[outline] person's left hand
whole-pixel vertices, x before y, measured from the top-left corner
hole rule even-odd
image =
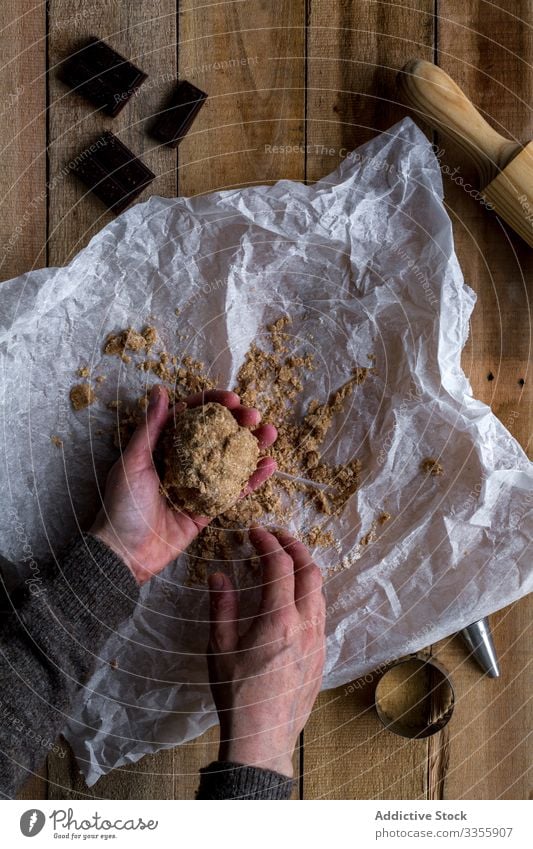
[[[161,384],[153,388],[145,421],[138,426],[122,455],[111,469],[107,479],[103,505],[90,531],[118,554],[124,561],[140,585],[161,571],[185,549],[211,520],[207,517],[172,510],[165,497],[160,492],[160,480],[155,467],[152,454],[170,415],[168,393]],[[242,406],[238,394],[223,390],[211,390],[187,398],[173,409],[179,424],[179,412],[186,408],[210,402],[217,402],[227,407],[240,425],[255,428],[253,432],[262,448],[268,447],[276,440],[277,432],[272,425],[259,426],[260,415],[257,410]],[[260,461],[243,494],[247,494],[260,486],[276,470],[276,461],[270,457],[264,457]]]

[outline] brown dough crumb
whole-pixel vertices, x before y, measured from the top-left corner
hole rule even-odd
[[[153,347],[157,340],[157,333],[156,329],[152,326],[148,326],[144,328],[142,334],[145,341],[145,346],[148,351]]]
[[[361,546],[368,546],[378,538],[378,527],[390,520],[391,516],[388,512],[382,512],[376,519],[372,520],[370,527],[366,534],[359,541]]]
[[[179,415],[176,427],[172,426],[165,436],[165,474],[163,482],[163,489],[175,509],[183,509],[191,513],[214,517],[228,509],[235,503],[251,475],[256,470],[259,451],[257,441],[250,431],[240,426],[227,408],[217,403],[211,402],[202,406],[188,409]]]
[[[107,378],[103,375],[100,375],[95,378],[95,382],[99,384],[103,383],[106,379]]]
[[[87,383],[83,384],[78,384],[72,387],[70,391],[70,399],[74,410],[77,411],[81,410],[93,404],[96,399],[96,396],[90,384]]]
[[[90,371],[88,367],[89,366],[82,366],[77,369],[76,373],[78,377],[83,378],[89,378],[90,376]]]
[[[329,547],[335,544],[335,537],[331,531],[324,531],[320,526],[316,525],[311,528],[304,537],[304,543],[309,547]]]
[[[444,469],[440,462],[439,462],[434,458],[425,458],[421,463],[421,468],[423,472],[432,476],[440,476],[444,474]]]
[[[59,448],[63,446],[63,440],[58,436],[54,435],[50,437],[51,441],[55,446]]]
[[[327,436],[337,416],[343,413],[346,402],[373,370],[361,367],[354,368],[351,377],[326,400],[316,399],[310,402],[303,416],[295,412],[309,372],[316,368],[312,354],[292,350],[289,315],[282,315],[267,327],[265,348],[252,342],[238,374],[234,390],[240,395],[243,404],[261,408],[263,423],[272,422],[278,428],[278,440],[265,453],[276,458],[279,470],[292,477],[274,475],[257,490],[227,508],[199,536],[189,550],[187,583],[192,586],[206,583],[208,568],[216,568],[215,560],[235,562],[235,541],[242,541],[243,530],[268,520],[284,526],[293,519],[295,509],[301,510],[301,502],[329,516],[341,515],[348,500],[358,489],[361,464],[356,456],[339,465],[327,463],[322,455]],[[207,376],[206,365],[190,356],[181,357],[162,351],[136,362],[136,368],[147,374],[153,374],[166,385],[171,405],[185,396],[219,386],[219,379]],[[123,450],[137,424],[144,419],[149,386],[139,399],[117,405],[116,423],[108,429],[114,433],[114,445]],[[128,361],[126,349],[131,350],[130,341],[139,346],[137,350],[145,353],[154,337],[146,333],[130,335],[130,327],[106,339],[105,351]],[[308,545],[337,545],[333,536],[324,531],[319,538],[311,527]],[[178,338],[186,338],[188,334],[178,334]],[[247,570],[253,569],[247,560]],[[138,339],[142,336],[145,346]]]

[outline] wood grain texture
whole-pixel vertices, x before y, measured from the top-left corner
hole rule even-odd
[[[373,704],[374,690],[379,678],[377,674],[367,676],[338,689],[321,693],[304,733],[303,782],[303,798],[308,799],[413,799],[425,797],[427,774],[427,742],[399,738],[383,728],[378,720]]]
[[[454,226],[456,249],[467,282],[479,297],[472,317],[470,338],[464,352],[463,366],[472,384],[474,396],[486,402],[527,451],[531,450],[531,327],[530,310],[533,255],[524,242],[464,190],[458,182],[458,176],[475,186],[475,170],[458,150],[441,135],[438,144],[446,152],[441,159],[453,176],[444,176],[445,194]],[[491,617],[494,639],[501,659],[502,679],[487,680],[467,657],[460,640],[448,640],[436,647],[439,657],[452,673],[458,699],[455,716],[450,724],[449,764],[444,777],[444,798],[528,798],[531,791],[530,767],[533,751],[530,734],[533,712],[528,698],[531,691],[530,651],[533,598],[525,599]],[[485,2],[464,3],[459,0],[439,0],[438,62],[471,97],[484,116],[501,133],[521,143],[533,137],[532,95],[533,91],[533,40],[530,17],[531,4],[518,0],[498,6]]]
[[[405,108],[398,103],[395,80],[397,72],[413,54],[429,60],[433,55],[434,22],[432,2],[390,3],[368,3],[363,0],[331,4],[323,0],[312,0],[309,23],[308,46],[307,139],[307,176],[310,181],[320,179],[336,167],[343,155],[392,125],[405,114]],[[361,690],[356,681],[353,687],[322,694],[304,733],[304,798],[423,798],[426,792],[428,744],[424,741],[405,741],[382,729],[371,706],[374,683]]]
[[[312,182],[331,172],[346,153],[388,128],[405,115],[405,108],[399,101],[395,83],[397,71],[415,54],[430,61],[433,56],[434,26],[433,3],[428,0],[411,0],[400,4],[359,0],[342,0],[333,4],[323,0],[314,0],[310,5],[308,40],[307,143],[307,179]]]
[[[193,195],[219,189],[274,182],[279,179],[304,179],[305,49],[305,0],[282,0],[276,4],[253,0],[245,3],[232,2],[181,12],[179,22],[179,73],[208,93],[209,98],[190,132],[179,147],[179,184],[181,193]]]
[[[114,799],[193,799],[198,785],[198,770],[215,758],[218,735],[215,728],[190,743],[143,757],[139,762],[114,770],[102,778],[92,787],[88,788],[73,754],[67,744],[68,755],[65,759],[49,758],[48,769],[48,798],[61,799],[91,798]]]
[[[36,4],[30,0],[6,0],[2,5],[0,82],[0,280],[6,280],[29,270],[37,264],[44,265],[45,259],[39,262],[46,239],[46,11],[44,3]]]

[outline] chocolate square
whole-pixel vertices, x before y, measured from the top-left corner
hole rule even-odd
[[[72,169],[75,173],[107,207],[118,214],[126,208],[155,177],[152,171],[138,158],[111,132],[106,132],[88,148],[76,157]]]
[[[63,81],[110,116],[115,117],[146,79],[147,75],[102,41],[93,37],[87,44],[62,64],[60,74]]]
[[[185,80],[178,83],[171,100],[166,109],[162,113],[151,130],[151,135],[163,143],[175,149],[189,129],[200,109],[207,98],[206,94],[191,83]]]

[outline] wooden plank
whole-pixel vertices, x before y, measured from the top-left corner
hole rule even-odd
[[[176,73],[176,0],[154,0],[149,4],[132,4],[126,0],[118,0],[81,9],[77,0],[52,0],[49,4],[49,174],[50,190],[49,213],[49,265],[64,264],[100,229],[114,217],[64,168],[90,143],[109,128],[159,176],[141,196],[141,201],[152,194],[174,196],[176,192],[176,152],[162,148],[146,134],[146,127],[170,92]],[[115,119],[96,113],[91,105],[67,88],[57,77],[58,63],[82,44],[86,38],[96,34],[150,75],[144,85]],[[175,757],[172,751],[162,753],[156,758],[148,758],[140,763],[106,777],[89,791],[69,750],[66,757],[50,756],[48,760],[49,798],[71,798],[100,795],[111,798],[172,798],[174,793],[174,771]]]
[[[454,179],[445,176],[445,193],[454,225],[456,249],[466,279],[479,296],[471,324],[471,336],[464,352],[463,366],[472,384],[474,396],[486,402],[526,450],[530,450],[532,382],[528,370],[531,341],[527,287],[533,272],[533,254],[523,242],[503,226],[457,183],[459,175],[476,186],[474,169],[451,143],[439,136],[439,146],[447,151],[441,161],[454,174]],[[485,680],[472,662],[467,661],[460,641],[451,639],[437,646],[438,655],[451,672],[459,699],[450,727],[449,764],[442,776],[445,798],[529,798],[528,769],[532,761],[531,722],[531,673],[527,668],[533,606],[532,599],[524,599],[491,618],[495,641],[501,658],[502,679]],[[533,114],[531,108],[533,89],[533,35],[529,24],[531,4],[517,0],[504,6],[480,2],[466,4],[457,0],[440,0],[438,63],[459,83],[498,131],[518,141],[528,141],[533,135]]]
[[[46,17],[44,6],[37,7],[29,0],[6,0],[3,7],[2,46],[2,64],[0,70],[0,182],[2,189],[0,196],[0,279],[5,280],[26,272],[36,265],[46,240]],[[31,776],[20,790],[18,798],[25,799],[45,798],[45,766],[39,775]]]
[[[435,648],[435,654],[446,667],[452,677],[456,694],[456,707],[448,728],[448,756],[441,760],[441,741],[438,736],[433,738],[439,762],[433,777],[435,798],[460,799],[529,799],[532,756],[531,731],[533,716],[531,697],[533,678],[531,663],[531,599],[523,599],[490,617],[495,644],[501,663],[502,675],[500,679],[488,679],[470,658],[461,640],[456,637],[441,642]]]
[[[331,172],[346,153],[393,124],[405,114],[405,108],[396,103],[395,73],[415,54],[430,60],[433,54],[433,3],[423,1],[395,4],[357,0],[333,4],[320,0],[313,0],[309,22],[308,51],[307,138],[307,176],[312,182]],[[428,747],[426,742],[403,740],[382,729],[372,708],[374,681],[362,689],[359,684],[321,694],[304,734],[304,798],[421,798],[426,792]]]
[[[183,5],[179,20],[179,76],[189,80],[210,96],[190,131],[179,147],[179,193],[190,196],[232,187],[274,182],[279,179],[304,179],[305,0],[283,0],[273,5],[257,0],[244,4],[236,2],[194,8]],[[211,732],[211,746],[207,746],[199,766],[216,757],[216,733]],[[294,756],[295,774],[298,780],[300,753],[298,749]],[[293,796],[298,799],[299,787],[297,779]],[[285,151],[278,154],[272,147]]]
[[[379,676],[372,674],[340,688],[322,693],[317,702],[304,732],[303,795],[305,799],[403,799],[424,798],[426,791],[427,757],[427,742],[408,740],[396,736],[381,727],[373,706],[373,695]]]
[[[433,56],[433,3],[428,0],[413,0],[400,4],[353,0],[332,4],[324,0],[313,0],[309,23],[308,52],[307,141],[307,177],[312,183],[334,170],[343,155],[392,125],[406,115],[405,107],[398,102],[395,79],[398,70],[414,55],[430,60]]]
[[[200,115],[186,140],[180,145],[179,191],[191,195],[230,184],[262,180],[266,163],[273,162],[283,176],[303,176],[303,155],[271,158],[264,150],[266,144],[299,144],[303,135],[303,46],[295,62],[287,48],[293,44],[277,25],[279,9],[261,12],[262,4],[248,10],[242,20],[231,4],[209,10],[186,7],[180,12],[180,74],[208,91],[211,99]],[[51,798],[73,798],[91,795],[109,798],[193,798],[198,783],[198,768],[216,758],[218,731],[214,728],[198,740],[174,750],[145,758],[131,768],[118,770],[101,780],[89,791],[82,780],[72,759],[54,760],[49,766],[49,779],[56,783]],[[54,250],[62,262],[106,221],[93,202],[85,200],[84,212],[76,205],[76,220],[63,220],[58,212]],[[142,44],[162,43],[143,28],[143,43],[133,42],[132,31],[126,44],[109,40],[131,58],[142,55]],[[65,198],[62,184],[58,194],[61,209],[66,210],[80,199],[80,190],[69,185]],[[303,45],[303,1],[297,17],[294,4],[283,3],[284,20],[298,21]],[[290,78],[294,78],[294,95],[290,94],[280,115],[279,91],[269,92],[285,83],[291,91]],[[86,141],[90,140],[87,124],[106,120],[82,117],[83,107],[81,103],[71,123],[83,120],[81,125]],[[241,151],[241,124],[250,126],[245,144],[256,146],[244,161]],[[137,147],[126,137],[135,127],[124,125],[123,140],[138,152],[141,141],[135,136]],[[65,117],[60,111],[54,125],[64,133]],[[65,139],[57,137],[58,155],[64,158]],[[156,151],[151,149],[153,157],[169,158],[169,151]],[[235,125],[219,132],[219,124],[228,122],[228,114]],[[119,29],[106,15],[106,30]],[[207,142],[216,152],[212,158],[207,151]],[[158,188],[159,193],[174,194],[170,184],[165,192]],[[164,103],[165,97],[159,97],[154,109]],[[145,156],[147,163],[157,172],[157,166]],[[143,56],[142,67],[149,71],[148,63]],[[252,120],[259,114],[261,119],[256,127]],[[279,128],[273,132],[273,121],[279,121]],[[59,42],[57,53],[64,48]],[[91,30],[84,21],[84,30]]]
[[[37,7],[29,0],[5,0],[3,7],[2,42],[2,60],[0,71],[1,106],[0,111],[0,178],[2,189],[0,200],[0,279],[5,280],[30,270],[38,262],[46,237],[46,15],[44,3]]]
[[[209,98],[188,135],[179,147],[179,193],[190,195],[237,186],[273,182],[279,179],[302,179],[304,175],[305,49],[305,0],[281,0],[275,4],[252,0],[246,3],[232,2],[201,7],[197,11],[188,8],[179,15],[179,73],[209,94]],[[271,149],[284,148],[282,153]]]

